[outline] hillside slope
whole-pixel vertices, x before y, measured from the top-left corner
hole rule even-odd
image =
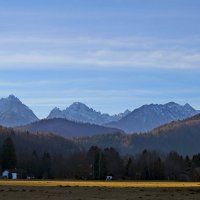
[[[45,133],[53,133],[68,138],[73,137],[88,136],[106,133],[123,132],[118,129],[105,127],[97,125],[87,123],[83,123],[71,121],[64,119],[60,119],[54,118],[56,119],[47,119],[36,122],[26,125],[25,126],[17,127],[18,130],[28,131],[32,133],[38,133],[36,132]]]
[[[200,114],[182,121],[172,122],[155,129],[150,132],[141,134],[123,134],[119,133],[115,134],[107,134],[95,136],[90,137],[80,138],[76,140],[77,144],[78,144],[86,148],[88,148],[93,145],[97,145],[103,148],[106,147],[113,147],[119,150],[123,154],[134,154],[141,153],[144,149],[160,151],[166,153],[166,152],[175,151],[183,155],[190,155],[195,154],[200,152]]]

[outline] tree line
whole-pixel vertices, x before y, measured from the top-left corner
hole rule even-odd
[[[92,146],[88,151],[81,151],[72,153],[67,155],[59,154],[51,154],[48,152],[38,153],[35,149],[31,154],[24,152],[23,154],[17,155],[14,144],[11,138],[9,137],[5,139],[0,150],[0,170],[2,171],[8,169],[21,169],[28,175],[37,179],[77,179],[100,180],[105,180],[107,176],[113,176],[114,179],[119,180],[171,180],[176,181],[180,180],[189,181],[200,181],[200,154],[197,154],[191,157],[184,157],[175,152],[171,152],[163,155],[158,152],[145,150],[140,154],[133,156],[121,156],[113,147],[102,149],[96,146]]]

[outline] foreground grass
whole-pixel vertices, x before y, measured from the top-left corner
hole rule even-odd
[[[0,181],[0,200],[12,200],[16,199],[23,200],[48,200],[46,199],[55,200],[110,200],[175,200],[200,200],[200,183],[169,182],[111,182],[89,181]]]

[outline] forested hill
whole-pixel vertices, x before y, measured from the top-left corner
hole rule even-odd
[[[88,150],[90,147],[95,145],[104,148],[113,147],[122,154],[132,154],[132,155],[140,153],[144,151],[144,149],[151,150],[156,150],[165,153],[175,151],[182,155],[190,155],[200,153],[200,114],[193,117],[186,120],[174,122],[165,125],[155,129],[150,132],[142,134],[126,134],[122,133],[106,134],[94,135],[96,136],[79,137],[72,140],[66,139],[62,137],[47,133],[45,134],[31,134],[29,133],[1,127],[0,130],[0,146],[6,137],[11,136],[16,146],[17,152],[23,153],[30,152],[35,150],[40,153],[47,152],[54,154],[59,154],[66,155],[78,151],[82,149]]]
[[[97,145],[103,148],[106,147],[111,146],[117,149],[120,153],[125,154],[134,154],[141,153],[144,149],[153,150],[157,150],[163,152],[177,151],[179,153],[183,155],[191,155],[200,152],[200,114],[183,121],[172,122],[161,127],[157,128],[150,132],[142,134],[132,134],[130,135],[118,133],[116,134],[107,134],[89,137],[81,138],[77,139],[77,143],[83,147],[88,148],[92,145]]]
[[[180,132],[182,134],[190,132],[190,134],[191,134],[199,130],[200,122],[200,114],[198,114],[194,116],[184,120],[174,121],[168,124],[166,124],[152,130],[151,133],[155,135],[162,134],[167,134],[172,133],[176,131]]]
[[[64,155],[68,155],[74,152],[75,152],[79,151],[79,147],[76,145],[70,140],[66,139],[62,137],[51,134],[31,134],[27,132],[15,131],[13,129],[9,128],[5,128],[0,126],[0,148],[7,137],[11,137],[13,141],[16,148],[17,154],[23,155],[26,154],[32,154],[33,151],[35,151],[39,154],[43,154],[44,152],[48,152],[53,155],[60,154],[64,156]]]
[[[111,128],[93,124],[70,121],[66,119],[56,118],[52,119],[46,119],[42,120],[17,128],[19,130],[28,131],[32,133],[38,133],[36,132],[45,133],[53,133],[67,138],[74,137],[87,136],[108,133],[120,132],[120,130],[115,128]]]

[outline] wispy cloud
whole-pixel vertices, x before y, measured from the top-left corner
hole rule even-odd
[[[113,38],[103,38],[85,37],[56,38],[28,37],[6,37],[0,36],[0,42],[1,46],[0,51],[0,69],[31,68],[37,69],[42,68],[106,68],[142,68],[191,69],[200,69],[200,50],[197,44],[200,44],[200,38],[198,37],[190,38],[190,40],[183,39],[160,39],[144,37]]]
[[[172,19],[177,18],[181,18],[186,17],[184,18],[195,19],[200,17],[196,14],[198,10],[199,9],[195,10],[193,8],[193,13],[191,12],[184,12],[180,10],[169,10],[165,9],[164,11],[162,10],[153,10],[153,12],[148,10],[133,10],[135,11],[129,9],[123,10],[125,9],[120,9],[121,7],[121,6],[117,9],[113,7],[109,9],[100,10],[96,8],[91,9],[87,8],[83,10],[77,9],[72,11],[70,8],[66,7],[62,9],[59,10],[59,12],[54,9],[48,11],[44,10],[41,11],[40,9],[36,10],[29,9],[25,10],[15,9],[8,9],[6,10],[1,8],[0,11],[0,16],[3,17],[18,17],[16,18],[26,17],[42,18],[43,19],[49,17],[47,18],[64,19],[68,18],[73,19],[82,19],[101,18],[105,19],[118,18],[154,18],[152,19],[159,18],[168,18]],[[120,4],[124,4],[125,0],[123,0]],[[114,0],[116,6],[116,0]],[[130,7],[133,6],[134,5],[130,5]]]
[[[31,69],[52,68],[95,68],[93,67],[102,68],[119,68],[123,67],[124,69],[129,68],[147,68],[174,69],[200,69],[200,53],[180,52],[157,51],[143,52],[132,52],[110,51],[96,51],[98,52],[80,53],[66,53],[66,55],[44,54],[46,55],[38,54],[27,54],[5,55],[0,55],[0,69],[12,69],[19,68],[26,69],[33,68]]]
[[[89,78],[91,79],[85,78],[68,78],[65,80],[38,80],[32,81],[34,80],[24,81],[0,81],[0,87],[7,87],[16,88],[16,87],[20,89],[21,88],[34,87],[40,86],[38,87],[48,87],[54,85],[52,86],[67,85],[65,84],[70,85],[75,83],[78,84],[82,84],[83,86],[83,83],[90,84],[92,84],[98,81],[106,81],[109,79],[101,77],[97,77],[95,78]]]
[[[109,100],[110,99],[122,99],[122,97],[127,99],[127,98],[131,99],[132,98],[147,98],[149,95],[156,98],[164,95],[171,96],[178,95],[176,96],[187,95],[185,94],[192,96],[193,94],[200,93],[200,89],[193,89],[189,88],[185,89],[110,89],[106,90],[100,89],[70,89],[60,90],[59,91],[55,89],[51,90],[43,90],[45,91],[34,89],[30,91],[29,89],[18,90],[18,93],[24,98],[22,99],[31,100],[33,104],[43,104],[47,103],[48,104],[52,102],[55,104],[57,103],[60,104],[61,102],[66,104],[68,102],[72,103],[72,102],[77,100],[80,99],[105,99]],[[7,91],[3,92],[2,90],[1,95],[5,96],[9,95]],[[32,97],[30,98],[31,93],[33,96],[34,94],[34,98]],[[70,100],[73,99],[73,101]]]
[[[88,46],[94,46],[107,48],[110,47],[127,48],[131,47],[133,48],[146,49],[151,48],[149,49],[156,48],[166,48],[170,49],[177,48],[182,48],[189,45],[194,45],[198,46],[200,43],[200,36],[198,35],[192,37],[174,38],[159,38],[143,36],[139,37],[140,36],[130,37],[131,36],[123,37],[98,37],[86,36],[88,37],[78,36],[74,37],[70,36],[63,37],[39,36],[41,37],[33,36],[25,36],[27,35],[22,36],[4,35],[0,35],[0,43],[1,45],[6,44],[13,44],[11,45],[19,44],[17,45],[24,44],[31,45],[35,44],[37,45],[46,44],[54,46],[54,45],[63,46],[61,45]]]

